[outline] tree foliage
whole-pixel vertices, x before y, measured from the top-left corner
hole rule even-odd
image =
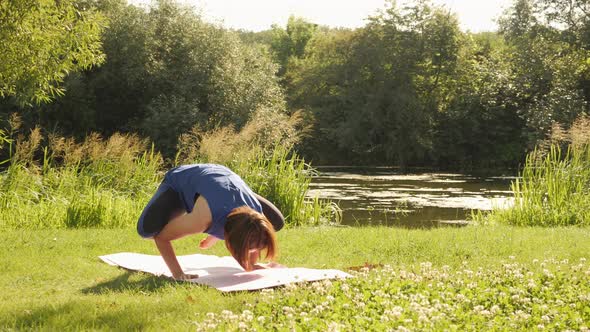
[[[199,123],[204,129],[230,124],[241,127],[259,107],[284,112],[283,95],[275,77],[276,67],[260,48],[244,45],[236,34],[205,22],[189,7],[184,7],[172,1],[155,1],[148,10],[128,5],[121,1],[99,1],[97,5],[110,19],[110,25],[103,35],[104,51],[108,59],[102,66],[85,72],[82,76],[70,77],[67,83],[69,94],[43,111],[42,120],[81,134],[93,130],[109,133],[116,131],[140,131],[154,139],[158,147],[170,153],[175,149],[177,136]],[[87,109],[85,116],[89,120],[81,124],[77,120],[80,109]]]
[[[11,0],[0,2],[0,97],[14,96],[19,104],[24,104],[48,102],[65,92],[61,84],[68,73],[82,70],[101,63],[104,59],[101,49],[100,35],[106,23],[103,15],[77,0]]]
[[[17,0],[0,4],[3,61],[0,65],[0,114],[17,111],[31,128],[37,124],[81,136],[94,130],[107,135],[117,131],[138,132],[151,137],[168,156],[174,155],[178,134],[230,126],[237,132],[248,120],[267,121],[283,114],[301,114],[309,131],[296,148],[315,163],[414,165],[469,169],[515,166],[559,123],[566,131],[576,117],[590,109],[590,0],[515,0],[499,20],[499,32],[473,33],[460,31],[456,16],[446,8],[434,5],[428,0],[418,0],[399,5],[394,0],[357,30],[329,28],[292,16],[284,27],[274,26],[263,32],[231,31],[204,21],[195,10],[170,0],[155,0],[149,8],[134,7],[123,0]],[[15,99],[43,101],[64,91],[68,92],[48,105],[25,107]],[[101,43],[106,60],[100,67],[88,67],[102,59],[97,50]],[[97,40],[96,35],[108,19],[109,24]],[[24,57],[17,53],[25,46]],[[17,18],[7,22],[8,14]],[[22,43],[16,40],[26,33]]]

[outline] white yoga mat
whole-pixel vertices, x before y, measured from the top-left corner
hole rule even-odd
[[[292,283],[351,277],[348,273],[332,269],[328,270],[301,268],[277,268],[256,270],[247,272],[230,256],[221,257],[210,255],[193,254],[195,255],[178,256],[179,263],[186,274],[197,274],[199,277],[188,282],[211,286],[225,292],[263,289]],[[108,264],[121,267],[130,270],[146,272],[158,276],[172,276],[161,256],[157,255],[149,255],[134,253],[119,253],[98,257]]]

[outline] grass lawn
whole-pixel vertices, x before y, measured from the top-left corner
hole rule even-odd
[[[590,228],[526,228],[503,226],[471,226],[464,228],[448,228],[429,230],[412,230],[378,227],[367,228],[325,227],[289,229],[279,232],[281,263],[291,266],[344,269],[369,262],[383,264],[382,268],[354,273],[357,277],[346,281],[321,282],[304,286],[279,288],[269,291],[226,294],[201,286],[174,282],[137,273],[130,273],[107,265],[97,260],[99,255],[127,251],[156,254],[156,248],[151,241],[140,239],[133,230],[80,229],[76,230],[5,230],[0,237],[0,330],[13,329],[78,330],[82,329],[161,330],[289,329],[314,330],[386,329],[399,330],[564,329],[583,330],[590,325],[590,261]],[[197,253],[198,238],[194,237],[174,242],[179,255]],[[223,244],[219,243],[206,254],[227,255]]]

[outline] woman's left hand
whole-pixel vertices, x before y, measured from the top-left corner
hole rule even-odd
[[[280,264],[275,262],[270,262],[268,263],[262,263],[254,264],[253,266],[254,270],[261,269],[281,268],[286,268],[286,266]]]

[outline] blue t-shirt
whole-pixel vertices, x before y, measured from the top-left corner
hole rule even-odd
[[[197,197],[201,195],[207,200],[212,216],[212,222],[209,228],[204,232],[220,239],[224,239],[224,228],[227,216],[233,209],[243,206],[247,206],[262,214],[262,208],[260,203],[256,198],[253,192],[239,176],[226,167],[214,164],[193,164],[191,165],[185,165],[174,168],[167,172],[164,181],[168,185],[179,194],[187,212],[192,212]]]

